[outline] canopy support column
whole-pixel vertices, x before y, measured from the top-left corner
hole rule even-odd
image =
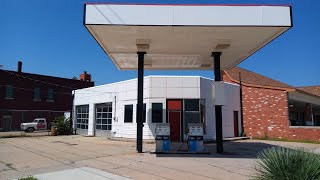
[[[138,56],[138,73],[137,92],[137,112],[136,116],[137,130],[137,140],[136,145],[138,154],[143,152],[143,86],[144,68],[144,54],[145,56],[146,52],[137,52]]]
[[[223,129],[222,120],[222,105],[215,105],[215,109],[216,127],[216,147],[217,153],[223,153],[223,134],[222,127]],[[214,69],[215,81],[223,81],[222,78],[221,74],[220,59],[222,53],[220,52],[212,52],[212,56],[214,61]]]

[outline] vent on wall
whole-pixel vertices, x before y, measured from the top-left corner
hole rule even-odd
[[[223,49],[227,49],[232,45],[230,44],[216,44],[218,45],[214,48],[217,49],[222,50]]]
[[[201,64],[201,67],[206,68],[211,67],[211,64]]]

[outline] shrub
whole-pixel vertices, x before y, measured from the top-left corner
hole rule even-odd
[[[274,148],[267,149],[263,151],[258,154],[258,159],[256,167],[255,167],[257,174],[253,179],[262,180],[320,180],[320,155],[315,154],[306,152],[302,149],[296,150],[278,147],[272,147]]]
[[[54,122],[54,126],[58,127],[57,128],[57,131],[58,135],[69,135],[73,133],[73,130],[71,126],[71,119],[69,118],[65,119],[64,116],[60,116],[60,117],[55,118]]]

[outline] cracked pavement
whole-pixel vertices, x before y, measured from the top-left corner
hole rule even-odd
[[[302,147],[314,152],[319,152],[320,148],[320,144],[311,144],[284,142],[249,140],[244,140],[232,142],[226,142],[224,146],[225,153],[221,155],[215,154],[215,144],[207,144],[206,147],[213,153],[209,155],[181,154],[165,154],[157,155],[148,153],[154,150],[154,144],[144,144],[144,149],[147,153],[139,154],[135,153],[135,143],[109,140],[105,138],[95,137],[68,136],[43,137],[0,138],[0,179],[15,179],[26,176],[60,171],[71,172],[65,170],[80,169],[85,167],[92,168],[123,177],[134,179],[235,179],[239,180],[244,179],[249,179],[254,173],[254,165],[257,153],[266,148],[274,146],[282,146],[292,148],[300,148]]]

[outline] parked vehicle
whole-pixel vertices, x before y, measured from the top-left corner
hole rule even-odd
[[[47,122],[45,118],[35,118],[33,122],[25,123],[21,123],[20,127],[22,128],[20,129],[26,132],[32,132],[36,130],[46,130],[47,128]]]

